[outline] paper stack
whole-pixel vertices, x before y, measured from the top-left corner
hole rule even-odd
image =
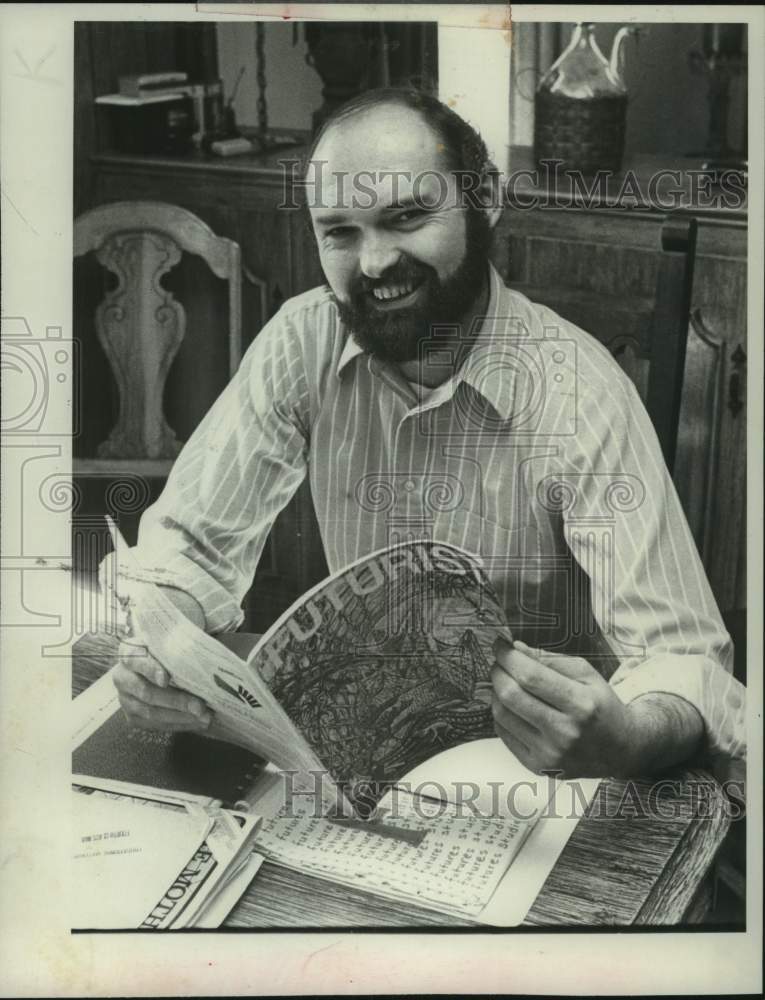
[[[176,929],[193,927],[218,928],[246,889],[263,860],[251,851],[260,817],[223,808],[217,800],[115,781],[77,777],[72,786],[73,812],[73,849],[76,892],[73,899],[72,929]]]

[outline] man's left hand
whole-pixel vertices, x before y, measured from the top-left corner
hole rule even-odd
[[[495,662],[492,673],[492,709],[497,734],[525,766],[538,773],[546,770],[559,771],[565,778],[582,777],[625,776],[633,772],[635,748],[634,718],[607,681],[585,659],[533,649],[518,641],[511,646],[502,638],[494,644]]]

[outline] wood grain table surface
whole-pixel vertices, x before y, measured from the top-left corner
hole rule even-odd
[[[521,926],[529,928],[654,926],[694,923],[703,915],[709,883],[707,874],[730,824],[724,790],[707,771],[676,767],[650,779],[604,779]],[[235,928],[455,928],[488,930],[484,925],[365,893],[265,863],[223,926]],[[115,637],[92,633],[79,639],[73,650],[72,695],[80,694],[115,662]]]

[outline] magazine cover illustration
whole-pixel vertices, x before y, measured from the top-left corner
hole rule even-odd
[[[409,542],[372,554],[315,588],[274,625],[254,650],[251,660],[286,713],[353,805],[360,811],[376,803],[387,787],[424,760],[457,744],[493,736],[490,677],[493,640],[507,630],[504,614],[477,557],[455,547],[430,541]]]

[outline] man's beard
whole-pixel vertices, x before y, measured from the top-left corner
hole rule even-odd
[[[379,279],[371,279],[361,275],[351,288],[350,301],[345,303],[335,299],[342,320],[363,350],[384,361],[398,363],[415,360],[419,357],[421,343],[430,338],[433,327],[452,326],[462,320],[480,293],[486,276],[491,238],[491,228],[482,212],[468,208],[465,253],[455,272],[442,282],[433,268],[411,258],[402,258]],[[371,294],[374,288],[389,285],[404,285],[408,283],[423,285],[418,305],[387,311],[376,309]]]

